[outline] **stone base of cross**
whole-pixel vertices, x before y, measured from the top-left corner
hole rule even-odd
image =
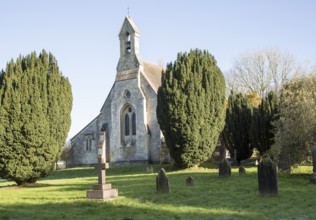
[[[100,136],[100,140],[98,146],[98,164],[95,166],[98,170],[98,184],[94,185],[91,190],[87,191],[86,197],[87,199],[106,200],[110,200],[118,198],[118,190],[116,189],[112,189],[112,185],[110,184],[106,184],[106,178],[105,169],[109,169],[109,165],[105,160],[105,132],[101,131]]]

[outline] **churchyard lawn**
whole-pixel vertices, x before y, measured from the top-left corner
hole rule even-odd
[[[20,187],[16,186],[15,183],[0,179],[0,219],[112,219],[131,219],[135,220],[152,219],[156,220],[165,219],[280,219],[316,219],[316,203],[316,186],[309,183],[308,174],[312,173],[312,167],[299,167],[295,169],[293,175],[279,174],[279,195],[274,197],[263,197],[259,195],[258,188],[256,167],[246,168],[247,175],[238,176],[238,168],[232,168],[232,176],[228,178],[219,178],[215,165],[209,165],[205,167],[195,168],[179,171],[172,171],[169,166],[164,166],[168,176],[171,189],[169,194],[156,193],[156,176],[160,166],[154,166],[155,173],[146,174],[146,166],[130,167],[111,167],[107,172],[107,182],[112,183],[112,187],[119,189],[119,195],[125,198],[107,202],[86,200],[86,191],[91,189],[92,185],[97,183],[97,171],[92,168],[79,168],[56,171],[47,178],[40,180],[36,184]],[[186,180],[188,176],[193,177],[195,186],[186,186]]]

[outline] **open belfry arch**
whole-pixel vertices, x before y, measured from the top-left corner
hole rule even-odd
[[[134,164],[155,163],[159,162],[159,158],[161,143],[161,133],[156,114],[157,100],[157,91],[161,83],[162,67],[143,61],[140,55],[140,33],[131,17],[127,16],[124,21],[119,33],[120,55],[116,71],[115,81],[102,107],[99,115],[94,119],[75,136],[71,140],[73,152],[71,160],[67,162],[71,166],[83,166],[95,164],[97,163],[96,159],[97,149],[96,143],[99,138],[99,132],[102,127],[106,127],[107,161],[113,164],[118,164],[125,165]]]

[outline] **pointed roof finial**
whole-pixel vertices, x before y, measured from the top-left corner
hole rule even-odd
[[[128,16],[131,16],[129,14],[129,10],[130,8],[129,7],[127,8]]]

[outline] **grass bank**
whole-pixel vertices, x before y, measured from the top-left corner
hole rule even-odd
[[[214,168],[198,168],[179,171],[171,171],[169,167],[166,167],[171,187],[171,194],[156,194],[155,189],[155,183],[156,173],[150,174],[145,173],[146,166],[136,167],[111,167],[107,172],[107,182],[112,183],[113,188],[118,188],[120,195],[126,198],[109,202],[85,200],[86,191],[91,189],[91,186],[97,182],[97,172],[92,168],[83,168],[69,169],[57,171],[47,178],[40,180],[36,184],[22,187],[17,186],[12,182],[0,179],[0,219],[132,219],[136,220],[149,219],[249,219],[315,219],[316,213],[315,205],[316,185],[309,184],[308,174],[312,172],[312,167],[299,167],[293,175],[279,174],[279,195],[275,197],[261,197],[258,192],[257,175],[256,168],[246,168],[247,174],[239,177],[237,168],[233,169],[231,178],[224,179],[218,178],[218,170]],[[195,187],[187,187],[184,180],[189,176],[193,176],[195,183]],[[157,172],[160,166],[155,166]]]

